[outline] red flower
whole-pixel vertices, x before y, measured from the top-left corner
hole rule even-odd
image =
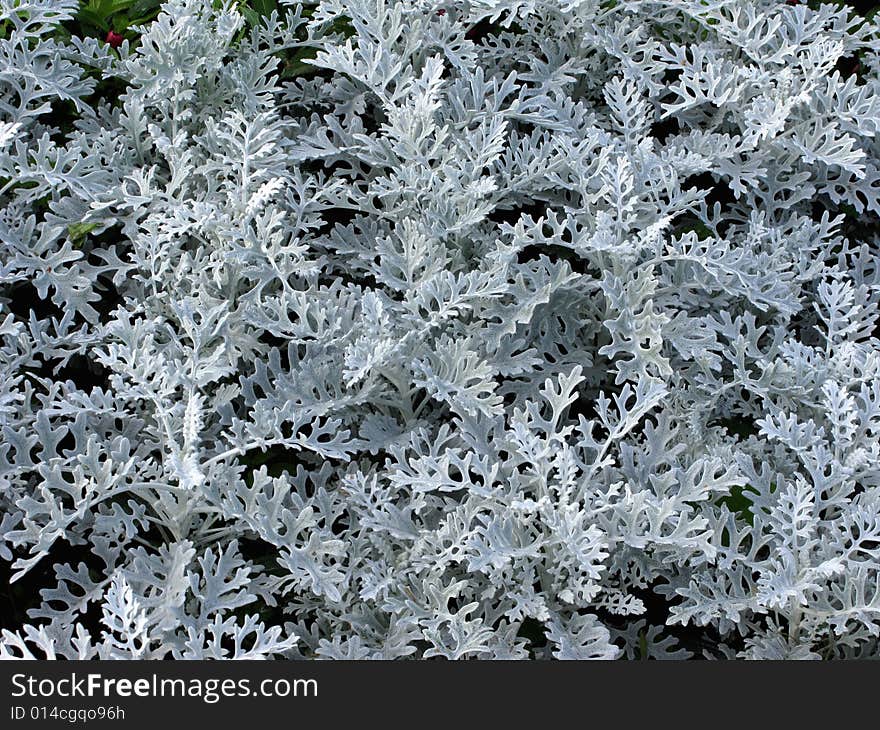
[[[118,48],[122,43],[124,39],[122,35],[111,30],[106,34],[105,40],[110,46],[114,48]]]

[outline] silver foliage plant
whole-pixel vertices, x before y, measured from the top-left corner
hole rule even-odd
[[[185,658],[852,658],[877,656],[880,615],[880,350],[876,333],[880,196],[880,26],[841,6],[754,0],[331,0],[285,5],[253,27],[230,1],[169,0],[134,48],[56,34],[78,7],[72,0],[0,0],[0,251],[0,556],[15,581],[38,581],[39,593],[23,623],[3,627],[2,657]],[[72,376],[76,361],[92,367],[97,385]],[[71,109],[69,129],[53,125],[53,110]],[[42,308],[15,305],[29,291]]]

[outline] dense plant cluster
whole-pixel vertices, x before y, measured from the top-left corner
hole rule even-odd
[[[317,3],[168,0],[140,25],[114,29],[90,6],[96,34],[79,34],[75,0],[0,0],[0,560],[11,579],[0,652],[4,657],[135,658],[847,658],[877,656],[880,613],[880,345],[876,334],[880,197],[880,25],[843,5],[764,0],[322,0]]]

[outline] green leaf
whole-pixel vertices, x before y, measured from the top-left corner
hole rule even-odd
[[[749,494],[759,494],[756,490],[747,485],[745,486],[734,486],[730,488],[730,493],[718,499],[716,503],[719,506],[723,505],[727,506],[730,511],[751,525],[754,521],[754,515],[751,509],[753,505],[753,501]]]
[[[273,11],[277,10],[277,4],[275,0],[253,0],[250,4],[255,12],[262,16],[269,16]]]
[[[68,226],[68,235],[69,239],[74,246],[81,245],[88,233],[98,227],[98,223],[84,223],[75,223]]]
[[[248,7],[242,7],[240,10],[248,25],[252,27],[258,25],[260,20],[260,16],[257,12],[252,9]]]
[[[106,31],[110,31],[110,25],[107,18],[92,8],[86,7],[80,10],[76,17],[77,21],[81,24],[89,25],[100,30]]]

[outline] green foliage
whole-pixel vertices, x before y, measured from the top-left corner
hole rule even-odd
[[[155,19],[161,9],[161,0],[88,0],[82,3],[79,11],[76,16],[77,29],[81,35],[102,35],[112,30],[129,38],[133,36],[132,28],[146,24]]]

